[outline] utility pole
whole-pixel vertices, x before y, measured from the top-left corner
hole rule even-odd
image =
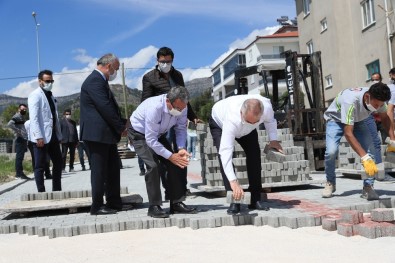
[[[125,80],[125,74],[124,63],[121,64],[122,74],[122,79],[123,93],[124,97],[125,113],[125,118],[128,119],[128,115],[127,108],[128,110],[126,89]]]
[[[40,72],[40,57],[39,40],[39,28],[40,24],[38,23],[36,17],[37,15],[38,14],[33,11],[32,14],[35,23],[36,29],[36,38],[37,54],[37,60],[38,72]]]

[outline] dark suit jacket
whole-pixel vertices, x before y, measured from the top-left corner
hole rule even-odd
[[[63,117],[60,121],[62,135],[62,139],[61,143],[65,143],[72,142],[77,143],[78,141],[78,135],[76,127],[76,122],[72,120],[68,120],[64,118]],[[69,121],[72,124],[74,131],[73,137],[71,141],[69,141],[70,134],[70,130],[68,124]]]
[[[120,141],[121,135],[125,128],[126,120],[121,118],[120,110],[112,92],[111,91],[108,83],[97,70],[94,70],[87,78],[82,85],[81,89],[80,102],[80,139],[83,140],[103,143],[108,144],[115,144]]]
[[[141,102],[148,98],[168,93],[171,88],[169,82],[157,68],[157,65],[156,68],[147,73],[143,77],[143,86],[142,97]],[[172,79],[177,85],[186,87],[183,78],[182,73],[176,70],[173,66],[169,73],[169,74]],[[189,120],[193,122],[197,117],[192,108],[189,102],[188,104],[188,109],[187,116]]]

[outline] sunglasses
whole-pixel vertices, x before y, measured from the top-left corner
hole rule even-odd
[[[54,80],[42,80],[46,83],[54,83]]]

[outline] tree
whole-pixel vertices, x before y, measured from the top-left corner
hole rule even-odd
[[[2,116],[4,123],[8,123],[9,121],[18,110],[18,105],[16,104],[14,104],[9,106],[3,111]]]
[[[14,138],[14,136],[13,132],[9,129],[8,128],[4,128],[0,126],[0,138],[3,139],[10,139]]]
[[[212,98],[210,89],[198,97],[195,98],[190,101],[190,103],[194,111],[200,119],[204,121],[206,123],[211,115],[211,110],[214,104],[213,98]]]

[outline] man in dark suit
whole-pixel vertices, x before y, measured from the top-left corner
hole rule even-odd
[[[87,78],[82,85],[81,89],[80,104],[80,132],[81,138],[87,146],[90,155],[91,165],[92,205],[90,211],[91,215],[112,214],[123,209],[120,194],[120,174],[119,157],[117,148],[117,144],[126,128],[126,120],[121,118],[120,110],[112,92],[111,91],[108,82],[114,80],[120,65],[119,59],[113,54],[106,54],[97,61],[97,67]],[[106,205],[104,205],[103,196],[105,192],[106,198]]]
[[[67,153],[70,152],[69,167],[69,172],[74,172],[74,166],[75,150],[78,143],[78,135],[76,127],[76,123],[75,121],[71,119],[71,109],[66,109],[64,112],[63,117],[61,121],[62,143],[63,172],[67,172],[65,170],[66,165]]]

